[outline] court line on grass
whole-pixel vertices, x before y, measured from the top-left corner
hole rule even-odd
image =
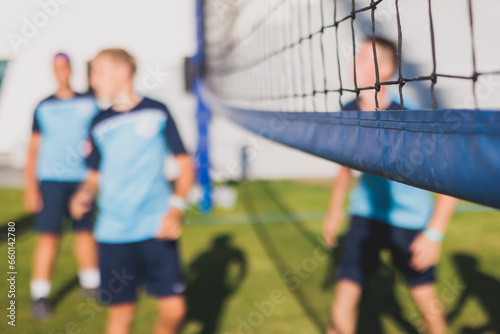
[[[282,212],[277,211],[260,213],[258,222],[251,221],[251,215],[243,213],[239,214],[226,214],[219,216],[199,216],[195,219],[190,219],[185,226],[190,227],[213,226],[243,225],[256,224],[268,224],[297,223],[301,223],[322,221],[326,214],[326,210],[309,210],[307,211],[299,211],[292,213],[293,220],[288,216]],[[500,211],[495,209],[470,203],[463,203],[457,208],[456,213],[472,213],[477,212]],[[30,215],[26,215],[13,220],[23,227],[23,231],[31,229],[31,220],[34,218]],[[4,231],[7,227],[7,221],[0,225],[0,245],[6,238],[6,234]]]
[[[318,241],[316,237],[306,228],[301,224],[302,222],[277,194],[273,190],[266,181],[259,181],[258,184],[264,191],[271,201],[293,225],[313,246],[322,246]],[[323,219],[325,213],[323,212],[321,217],[317,220]]]
[[[252,214],[231,214],[220,216],[208,216],[207,218],[195,219],[190,220],[185,226],[210,226],[214,225],[218,226],[229,225],[247,225],[256,223],[259,224],[267,224],[290,223],[289,217],[284,217],[283,213],[279,212],[268,212],[261,215],[259,213],[258,218],[259,222],[256,222]],[[303,211],[296,215],[296,221],[301,222],[319,221],[323,219],[325,213],[323,210],[319,211]]]
[[[255,223],[260,224],[266,224],[293,223],[295,222],[300,223],[322,221],[326,214],[326,210],[308,210],[306,211],[298,211],[289,216],[281,211],[275,211],[260,213],[258,217],[259,222],[251,221],[251,214],[246,213],[236,214],[225,214],[218,216],[200,216],[196,219],[192,219],[185,225],[190,227],[209,226],[242,225],[247,225]],[[500,211],[496,209],[491,208],[471,203],[461,203],[455,213],[472,213],[479,212]]]

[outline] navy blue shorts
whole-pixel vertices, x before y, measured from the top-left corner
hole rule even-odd
[[[71,196],[77,189],[80,183],[78,182],[40,181],[39,186],[43,201],[43,210],[36,216],[35,223],[36,230],[40,233],[62,234],[63,226],[63,218],[67,218],[71,219],[69,214],[68,203]],[[72,227],[74,231],[92,231],[94,220],[94,210],[91,211],[86,213],[80,221],[76,221],[72,220]]]
[[[99,251],[99,263],[101,279],[101,286],[98,295],[99,300],[105,305],[129,302],[135,302],[138,288],[144,285],[148,294],[158,298],[179,295],[184,292],[184,286],[178,250],[176,241],[150,239],[144,241],[120,244],[98,243]]]
[[[404,276],[408,285],[413,286],[435,282],[435,268],[434,266],[423,272],[418,272],[411,268],[410,263],[411,253],[409,249],[412,242],[421,231],[401,228],[392,226],[382,222],[357,216],[351,218],[350,226],[343,242],[343,247],[340,266],[337,276],[338,279],[347,279],[355,282],[364,287],[369,279],[377,269],[380,263],[379,254],[382,249],[388,249],[391,253],[393,264]]]

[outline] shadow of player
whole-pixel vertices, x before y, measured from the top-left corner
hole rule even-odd
[[[58,290],[54,291],[53,295],[50,299],[51,305],[55,310],[63,300],[75,289],[79,287],[78,277],[75,275],[62,284]],[[15,229],[14,233],[17,243],[26,233],[34,231],[34,226],[33,221],[35,216],[31,214],[26,214],[16,219],[12,220],[15,224]],[[3,223],[5,224],[0,225],[0,245],[8,241],[9,232],[8,227],[9,229],[8,223]]]
[[[371,279],[363,294],[360,304],[358,322],[358,333],[381,334],[385,332],[381,322],[382,315],[388,315],[401,329],[404,334],[417,334],[418,330],[412,324],[403,314],[403,310],[398,302],[395,294],[395,290],[397,278],[396,271],[386,263],[382,261],[378,271]]]
[[[33,223],[34,216],[30,214],[26,214],[16,219],[12,220],[15,224],[15,229],[14,234],[17,240],[23,235],[33,230]],[[0,226],[0,244],[4,243],[8,241],[9,226],[7,221]]]
[[[462,310],[466,302],[469,298],[474,297],[478,300],[484,310],[487,314],[488,322],[482,326],[476,327],[472,327],[466,326],[461,329],[460,333],[465,333],[469,334],[476,333],[500,333],[500,282],[492,277],[483,273],[479,269],[479,263],[477,259],[469,255],[460,253],[453,256],[453,260],[460,275],[466,287],[463,291],[453,309],[447,316],[448,323],[454,321]]]
[[[357,333],[383,334],[385,332],[381,322],[381,315],[387,315],[392,318],[405,334],[415,334],[419,332],[403,315],[403,311],[396,298],[395,293],[395,289],[397,277],[394,269],[382,261],[378,270],[370,280],[363,293],[359,306],[359,311],[357,327]],[[335,285],[336,276],[336,272],[340,264],[340,256],[342,252],[342,240],[339,239],[340,247],[334,251],[331,261],[327,268],[322,288],[325,292]]]
[[[75,289],[79,288],[79,281],[77,276],[75,276],[65,282],[53,295],[50,300],[53,309],[56,309],[65,298]]]
[[[195,259],[191,263],[187,271],[186,280],[187,284],[186,295],[188,310],[185,321],[185,324],[190,321],[200,321],[203,327],[199,334],[205,334],[216,333],[220,317],[228,298],[236,291],[243,281],[247,271],[247,263],[244,253],[239,249],[234,247],[231,243],[231,237],[228,235],[222,235],[215,238],[212,243],[211,248],[201,254]]]
[[[328,263],[326,267],[325,272],[324,278],[321,287],[323,291],[331,290],[334,286],[336,282],[336,277],[337,269],[340,264],[340,256],[342,252],[342,248],[344,236],[339,236],[337,240],[338,247],[336,247],[332,250],[332,254]]]

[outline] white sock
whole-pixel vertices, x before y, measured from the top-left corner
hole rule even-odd
[[[100,283],[100,274],[99,270],[95,268],[90,268],[92,269],[86,269],[79,271],[78,275],[79,277],[79,281],[81,286],[86,289],[95,289],[99,287]]]
[[[46,280],[41,279],[38,279],[31,281],[30,285],[31,289],[31,296],[33,300],[36,300],[42,298],[46,298],[49,296],[51,288],[51,282]]]

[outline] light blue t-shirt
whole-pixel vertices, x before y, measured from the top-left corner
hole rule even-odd
[[[72,99],[60,99],[53,95],[40,102],[35,111],[32,131],[41,133],[41,141],[38,150],[36,171],[37,179],[43,181],[77,182],[83,180],[86,175],[85,156],[88,149],[87,140],[88,130],[92,120],[99,111],[95,99],[89,95],[76,94]]]
[[[392,226],[409,229],[420,230],[425,228],[432,214],[434,206],[434,202],[431,194],[427,191],[397,182],[368,174],[362,174],[357,185],[350,196],[350,213],[361,217],[374,219],[388,224]],[[358,110],[356,100],[344,106],[344,110]],[[387,110],[400,110],[399,104],[393,101]]]
[[[94,233],[97,241],[105,243],[123,243],[136,242],[154,238],[161,226],[162,219],[169,209],[169,199],[172,193],[170,185],[163,175],[166,153],[179,154],[186,153],[174,121],[165,105],[145,97],[135,108],[127,112],[120,112],[109,109],[100,113],[92,122],[90,133],[92,150],[86,162],[89,168],[99,171],[99,192],[98,203],[99,210]]]
[[[357,185],[350,196],[350,213],[361,217],[375,219],[393,226],[402,228],[419,230],[425,228],[432,214],[433,208],[433,199],[429,192],[421,189],[368,174],[362,174]]]

